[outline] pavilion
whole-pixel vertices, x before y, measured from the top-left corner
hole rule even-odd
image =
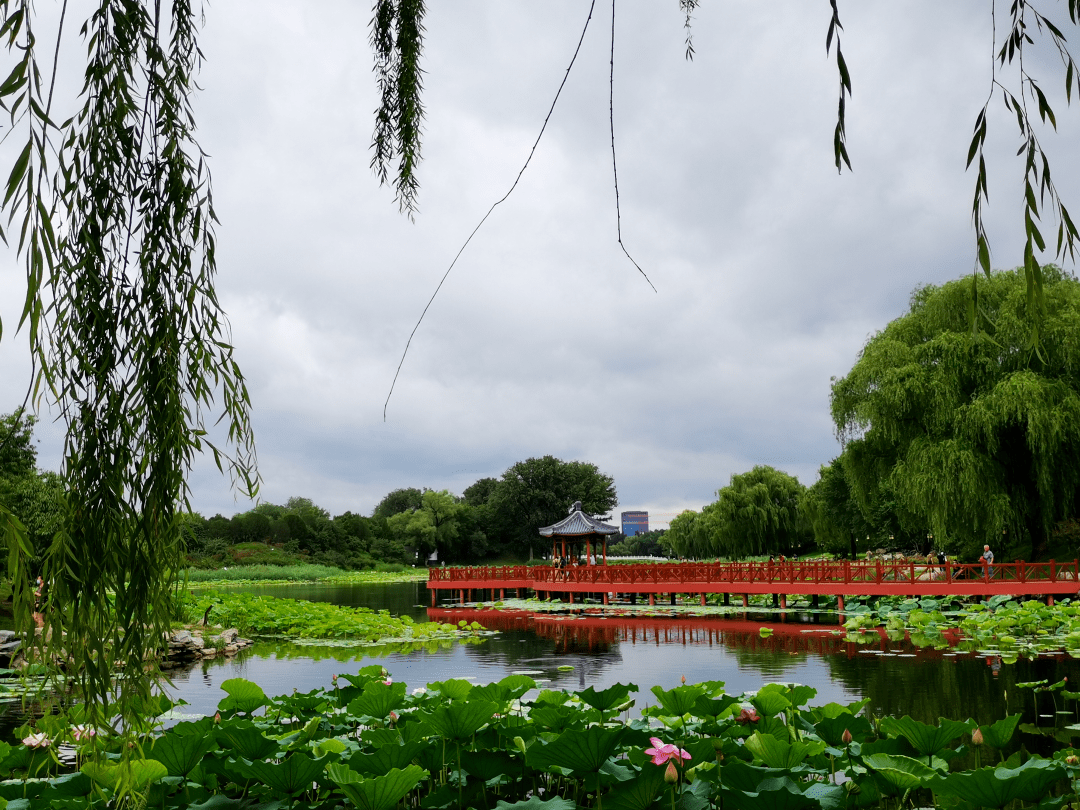
[[[607,536],[619,534],[620,528],[602,522],[584,513],[581,501],[576,501],[570,508],[568,517],[554,524],[539,529],[539,535],[552,538],[552,556],[553,562],[558,556],[567,557],[567,546],[569,542],[571,554],[575,543],[585,543],[585,557],[586,561],[592,559],[596,543],[602,543],[602,564],[606,566],[606,556]],[[561,542],[561,554],[557,554]]]

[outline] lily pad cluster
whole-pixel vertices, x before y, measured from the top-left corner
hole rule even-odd
[[[465,627],[435,622],[415,622],[408,616],[396,617],[386,611],[259,595],[210,590],[190,595],[186,598],[185,607],[188,620],[194,622],[210,608],[212,620],[220,624],[237,628],[243,634],[284,636],[305,639],[340,639],[362,644],[398,642],[415,642],[482,630],[479,625]]]
[[[540,689],[532,678],[520,673],[483,686],[452,678],[409,691],[377,665],[334,678],[330,688],[271,698],[257,685],[242,679],[227,680],[216,716],[181,722],[122,751],[109,733],[80,726],[78,714],[45,716],[16,745],[0,744],[0,799],[13,809],[103,807],[125,796],[140,798],[150,807],[204,810],[361,807],[367,810],[469,808],[567,810],[577,807],[618,810],[730,808],[734,810],[932,806],[959,808],[1056,807],[1075,801],[1080,762],[1075,751],[1063,745],[1052,758],[1025,755],[1012,740],[1021,716],[1015,714],[978,729],[972,720],[943,719],[933,726],[906,717],[876,719],[865,714],[866,701],[810,707],[817,690],[801,685],[769,684],[750,694],[728,695],[720,681],[654,688],[639,718],[625,719],[639,687],[629,684],[574,692]],[[146,712],[165,711],[169,702],[160,697]],[[975,768],[956,767],[973,755]]]

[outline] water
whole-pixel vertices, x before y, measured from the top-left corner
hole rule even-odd
[[[891,642],[874,634],[869,645],[846,642],[823,625],[770,622],[774,635],[762,639],[759,620],[704,618],[606,618],[574,616],[530,616],[505,612],[441,609],[430,612],[442,621],[473,620],[502,632],[479,643],[451,643],[432,652],[401,653],[338,647],[308,647],[279,642],[262,642],[234,659],[208,661],[175,675],[171,695],[186,700],[192,714],[212,714],[224,695],[219,684],[231,677],[242,677],[259,683],[269,695],[330,687],[332,676],[376,662],[413,688],[448,678],[470,678],[481,684],[518,671],[529,671],[543,686],[573,690],[623,683],[638,684],[638,707],[655,700],[648,690],[655,684],[669,689],[681,681],[722,680],[735,695],[773,681],[805,683],[819,690],[813,704],[870,699],[869,708],[875,714],[907,715],[932,724],[941,716],[990,722],[1023,709],[1026,721],[1062,725],[1077,722],[1074,705],[1059,696],[1056,708],[1047,694],[1042,695],[1036,712],[1033,692],[1017,688],[1016,683],[1046,679],[1080,684],[1080,663],[1064,655],[1043,656],[1004,666],[996,659],[944,650],[920,650],[905,642]],[[252,586],[253,592],[386,609],[421,620],[428,619],[424,582],[395,585],[310,586]]]

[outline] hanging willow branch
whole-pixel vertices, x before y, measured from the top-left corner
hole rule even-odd
[[[28,292],[22,316],[39,370],[34,389],[55,403],[67,427],[62,473],[68,488],[66,518],[46,557],[47,598],[42,610],[46,629],[32,647],[40,656],[68,655],[68,670],[97,725],[104,726],[119,714],[131,724],[159,676],[155,657],[168,630],[177,574],[184,560],[177,515],[189,507],[186,475],[204,446],[249,495],[258,491],[248,394],[229,341],[229,330],[215,293],[215,218],[208,168],[196,141],[190,100],[199,59],[194,13],[188,0],[173,0],[163,15],[161,2],[102,0],[81,29],[88,46],[80,108],[70,120],[56,123],[49,113],[52,100],[37,61],[37,44],[28,3],[0,2],[3,35],[10,54],[20,59],[0,89],[14,132],[25,132],[26,141],[7,182],[5,202],[9,217],[19,223],[19,249],[25,260]],[[204,419],[216,400],[235,454],[231,457],[208,440]],[[13,582],[29,582],[26,550],[19,547],[17,526],[8,523]],[[28,588],[16,591],[16,617],[22,627],[31,626]]]

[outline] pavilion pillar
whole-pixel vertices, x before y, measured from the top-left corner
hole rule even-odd
[[[603,563],[606,567],[607,563],[607,557],[606,553],[607,547],[607,541],[606,536],[603,540]]]
[[[1054,601],[1054,597],[1052,594],[1047,596],[1047,605],[1052,607],[1055,603]]]
[[[572,605],[573,603],[574,605],[574,592],[570,591],[568,593],[568,603]]]
[[[433,609],[436,605],[436,592],[433,588],[430,592],[430,598],[431,606]]]
[[[499,590],[499,600],[504,602],[505,598],[505,588],[503,588]]]
[[[705,605],[706,607],[706,595],[703,591],[701,594],[700,592],[700,606],[704,607]]]
[[[786,610],[787,608],[787,594],[780,594],[780,605],[781,609]]]
[[[603,605],[607,606],[609,603],[609,594],[608,592],[604,592],[602,596],[602,599]]]
[[[747,608],[749,603],[748,602],[748,594],[744,593],[743,595],[742,593],[742,607]]]
[[[838,612],[843,614],[844,610],[844,599],[843,595],[838,595],[837,600],[838,598]]]
[[[460,589],[459,593],[460,601],[461,604],[465,604],[466,599],[465,596],[465,589]]]
[[[655,594],[650,592],[649,597],[649,605],[651,606],[655,606]]]

